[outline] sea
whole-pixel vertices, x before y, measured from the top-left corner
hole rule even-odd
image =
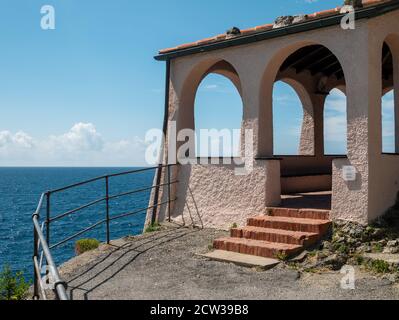
[[[32,216],[43,192],[56,189],[79,182],[106,175],[139,169],[142,168],[0,168],[0,269],[8,264],[14,272],[22,271],[26,279],[32,280],[33,233]],[[51,224],[51,233],[50,244],[55,244],[106,218],[106,210],[105,201],[72,214]],[[105,196],[105,183],[103,179],[62,192],[54,194],[50,197],[50,212],[52,217],[82,206]],[[144,189],[152,186],[155,169],[139,173],[109,178],[109,194],[114,195],[139,189]],[[136,211],[147,207],[150,195],[149,190],[110,200],[110,217]],[[125,236],[141,234],[143,230],[146,212],[144,211],[135,215],[112,221],[110,225],[110,239],[118,239]],[[75,256],[75,241],[82,238],[94,238],[104,242],[106,238],[106,228],[104,224],[83,235],[51,251],[57,266]],[[46,215],[46,203],[44,203],[41,217],[42,222]]]

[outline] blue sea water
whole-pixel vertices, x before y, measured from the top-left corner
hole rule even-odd
[[[31,217],[37,206],[41,193],[47,190],[51,190],[99,176],[133,170],[132,168],[0,168],[0,268],[7,263],[15,271],[23,271],[27,280],[32,278],[33,229]],[[51,244],[54,244],[105,218],[106,212],[105,203],[102,202],[51,224]],[[105,196],[105,184],[104,179],[96,182],[85,185],[51,196],[51,216],[55,216]],[[109,178],[109,191],[111,195],[152,186],[154,170],[136,174]],[[114,216],[148,207],[150,191],[110,200],[110,216]],[[128,235],[134,235],[142,233],[145,217],[145,212],[136,215],[113,221],[110,226],[111,239],[116,239]],[[63,263],[74,256],[74,246],[76,239],[51,251],[57,264]],[[105,241],[105,225],[103,224],[83,235],[79,238],[95,238],[101,241]],[[44,204],[41,219],[45,218],[46,208]]]

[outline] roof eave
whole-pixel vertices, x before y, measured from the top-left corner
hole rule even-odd
[[[237,46],[248,44],[287,35],[299,33],[319,29],[340,24],[344,14],[338,14],[329,16],[288,26],[255,33],[213,43],[195,46],[186,49],[182,49],[155,56],[154,58],[159,61],[165,61],[185,56]],[[389,2],[356,10],[356,18],[357,20],[370,18],[382,15],[389,12],[399,9],[399,0]]]

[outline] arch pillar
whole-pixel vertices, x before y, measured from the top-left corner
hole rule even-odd
[[[242,133],[242,156],[248,159],[251,157],[252,159],[261,156],[273,156],[273,114],[272,105],[273,101],[272,96],[272,91],[268,94],[260,95],[259,92],[263,92],[263,90],[268,90],[262,84],[263,75],[261,71],[263,66],[255,63],[251,64],[245,65],[245,72],[243,72],[241,80],[243,93],[242,97],[244,110],[243,114]],[[245,145],[248,141],[245,142],[245,132],[247,129],[247,139],[250,134],[252,137],[252,149],[251,154],[245,154]],[[249,151],[247,146],[247,153]]]
[[[310,94],[311,90],[308,78],[300,79],[297,75],[297,80],[291,77],[285,78],[280,79],[289,85],[293,88],[300,100],[303,112],[303,116],[301,128],[300,139],[298,154],[303,155],[310,156],[315,155],[315,127],[316,125],[314,100]]]
[[[314,132],[314,155],[317,157],[324,157],[324,108],[326,96],[321,94],[312,94],[311,97],[313,105]]]
[[[373,200],[378,192],[378,161],[382,144],[381,131],[381,94],[382,90],[381,73],[381,54],[378,43],[369,37],[367,30],[357,29],[356,48],[357,48],[356,63],[353,63],[353,52],[349,50],[342,50],[342,64],[346,80],[348,135],[348,159],[336,159],[333,163],[333,186],[332,215],[334,219],[341,219],[354,221],[365,224],[377,217],[378,211]],[[357,172],[355,181],[345,181],[343,177],[343,170],[344,166],[353,166]],[[351,48],[351,43],[341,43],[342,47]]]

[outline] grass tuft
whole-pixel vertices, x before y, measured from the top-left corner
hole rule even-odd
[[[156,222],[150,225],[145,229],[145,233],[151,233],[156,232],[161,230],[161,225],[158,223]]]
[[[75,247],[75,251],[77,255],[80,255],[86,252],[94,250],[98,248],[100,244],[100,243],[98,240],[94,239],[81,239],[77,241],[76,242]]]
[[[388,262],[381,260],[371,260],[370,262],[366,264],[366,268],[371,271],[376,273],[383,274],[390,273],[391,271],[390,265]]]

